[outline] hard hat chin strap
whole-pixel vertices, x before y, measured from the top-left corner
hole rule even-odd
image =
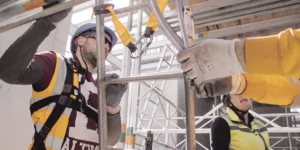
[[[85,70],[88,71],[89,69],[87,64],[84,58],[82,53],[83,49],[83,47],[81,46],[79,46],[80,50],[79,48],[80,52],[80,54],[83,61],[85,65]],[[82,65],[81,68],[83,68]],[[80,65],[81,65],[81,64],[80,63]]]
[[[237,113],[239,112],[243,114],[244,115],[248,113],[249,109],[245,111],[238,109],[236,106],[235,107],[229,99],[228,104],[229,102],[228,107],[230,108]]]
[[[76,66],[77,72],[77,73],[82,74],[81,81],[80,79],[80,84],[84,84],[86,78],[85,76],[87,69],[88,71],[88,66],[82,54],[83,47],[78,45],[79,46],[80,56],[82,59],[86,67],[86,69],[82,66],[80,62],[78,57],[77,57],[75,53],[73,53],[73,61],[75,62],[74,65]]]
[[[222,100],[222,101],[226,106],[230,108],[237,113],[239,112],[243,114],[243,115],[247,113],[248,113],[249,109],[245,111],[239,109],[235,106],[233,104],[231,101],[231,97],[228,93],[228,95],[224,95],[223,99]]]

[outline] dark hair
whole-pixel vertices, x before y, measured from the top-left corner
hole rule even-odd
[[[223,104],[228,107],[231,105],[232,105],[230,101],[231,97],[230,94],[226,94],[228,95],[223,95],[222,100]]]

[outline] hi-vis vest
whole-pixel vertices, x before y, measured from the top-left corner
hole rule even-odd
[[[252,129],[251,129],[243,123],[242,123],[237,115],[233,110],[229,109],[229,110],[225,116],[223,117],[227,122],[230,128],[230,144],[229,149],[232,150],[268,150],[270,149],[269,136],[268,132],[266,128],[259,120],[255,119],[251,122]]]
[[[31,104],[30,108],[32,120],[34,124],[35,130],[33,141],[28,150],[60,150],[68,127],[69,119],[72,110],[78,111],[84,114],[88,117],[93,119],[97,122],[97,112],[93,111],[93,110],[86,106],[86,102],[84,96],[80,93],[79,86],[78,74],[74,66],[67,59],[60,55],[61,54],[56,53],[56,61],[55,70],[52,78],[49,85],[45,90],[38,92],[33,90],[31,99],[30,104]]]

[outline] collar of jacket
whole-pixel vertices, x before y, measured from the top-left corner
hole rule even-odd
[[[232,121],[232,122],[246,124],[245,121],[244,116],[239,114],[240,113],[238,113],[231,109],[229,109],[227,113]],[[254,118],[249,112],[248,114],[247,112],[249,121],[247,125],[247,126],[251,125],[251,123],[254,119]]]

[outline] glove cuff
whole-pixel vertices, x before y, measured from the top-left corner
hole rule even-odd
[[[232,76],[232,88],[230,92],[228,93],[231,94],[239,94],[243,93],[246,87],[246,80],[243,74],[235,74],[233,75]]]
[[[230,47],[230,53],[229,51],[230,57],[229,59],[233,60],[232,61],[232,66],[234,69],[236,74],[237,73],[245,73],[245,71],[240,62],[236,53],[236,42],[240,41],[237,39],[235,40],[233,40]]]
[[[115,107],[107,106],[107,113],[112,114],[112,115],[115,114],[119,113],[121,108],[120,106]]]

